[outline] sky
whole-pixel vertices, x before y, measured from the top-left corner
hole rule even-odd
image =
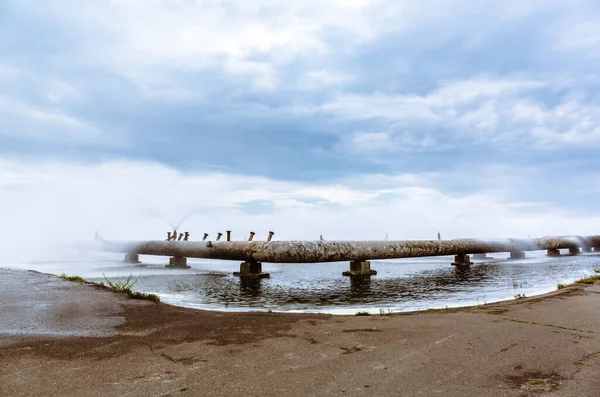
[[[179,224],[195,238],[231,229],[235,239],[244,239],[252,229],[263,240],[271,229],[279,239],[382,239],[431,239],[440,231],[443,238],[510,237],[599,233],[597,209],[600,169],[600,3],[593,0],[451,0],[447,1],[353,0],[244,1],[240,0],[5,0],[0,3],[0,214],[4,251],[22,254],[24,245],[50,246],[59,241],[93,239],[95,230],[108,239],[164,239],[171,225]]]

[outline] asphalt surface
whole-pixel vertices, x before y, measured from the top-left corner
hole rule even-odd
[[[0,396],[331,396],[557,396],[600,397],[600,285],[571,287],[540,297],[463,309],[388,316],[343,316],[259,313],[216,313],[128,299],[119,294],[88,285],[64,282],[48,275],[0,270]]]

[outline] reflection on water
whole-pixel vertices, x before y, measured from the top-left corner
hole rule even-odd
[[[357,279],[340,276],[349,264],[343,263],[319,264],[263,264],[263,270],[272,274],[270,279],[238,279],[230,274],[238,268],[239,263],[222,261],[190,261],[191,270],[166,270],[162,264],[135,266],[112,262],[97,262],[91,267],[82,267],[80,272],[69,270],[69,274],[79,274],[89,279],[102,279],[102,273],[114,280],[132,275],[138,279],[133,289],[158,294],[164,302],[191,307],[218,310],[257,310],[353,313],[366,310],[375,313],[382,309],[396,311],[462,306],[514,298],[518,294],[529,296],[554,290],[558,283],[568,283],[589,275],[600,266],[600,256],[593,255],[553,258],[546,258],[543,253],[528,253],[529,258],[513,261],[499,259],[476,263],[470,268],[457,268],[450,266],[451,258],[428,258],[387,261],[372,261],[372,266],[379,274],[370,278]],[[161,259],[145,258],[156,263]],[[497,258],[506,258],[502,253]]]

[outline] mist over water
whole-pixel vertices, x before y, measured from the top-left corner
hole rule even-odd
[[[263,264],[263,271],[271,273],[271,279],[245,281],[231,275],[239,268],[239,262],[208,260],[189,260],[190,269],[165,269],[166,258],[141,256],[142,264],[134,265],[123,263],[121,254],[95,253],[84,251],[72,251],[70,255],[58,260],[34,261],[3,266],[31,269],[56,274],[79,275],[91,281],[103,281],[106,275],[111,281],[124,279],[131,275],[137,281],[133,290],[158,294],[163,302],[186,307],[224,311],[251,311],[316,312],[340,314],[353,314],[359,311],[378,313],[382,311],[398,312],[473,305],[511,299],[518,295],[531,296],[555,290],[559,283],[569,283],[590,275],[600,266],[600,256],[593,254],[547,258],[544,252],[528,252],[525,260],[507,260],[508,253],[489,254],[495,259],[479,260],[469,269],[459,269],[450,265],[452,257],[444,257],[372,261],[372,268],[379,272],[369,280],[355,281],[340,274],[349,267],[347,263],[291,264]]]

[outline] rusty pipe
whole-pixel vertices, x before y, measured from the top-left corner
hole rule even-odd
[[[269,241],[271,241],[274,234],[274,232],[270,231],[268,236],[267,241],[271,242]]]
[[[545,237],[534,239],[479,239],[442,240],[370,241],[268,241],[204,242],[182,241],[104,242],[104,250],[114,252],[130,252],[144,255],[179,256],[195,258],[285,263],[305,263],[370,260],[485,253],[558,249],[568,249],[580,247],[583,242],[570,237]],[[583,237],[591,247],[600,247],[600,236]]]
[[[255,232],[251,231],[248,239],[249,242],[252,241],[255,234]]]
[[[231,241],[231,231],[226,231],[226,235],[227,237],[226,236],[227,241]]]
[[[204,233],[203,238],[202,240],[205,241],[209,235],[208,233]]]
[[[217,235],[216,241],[219,241],[222,235],[222,234],[220,231]]]

